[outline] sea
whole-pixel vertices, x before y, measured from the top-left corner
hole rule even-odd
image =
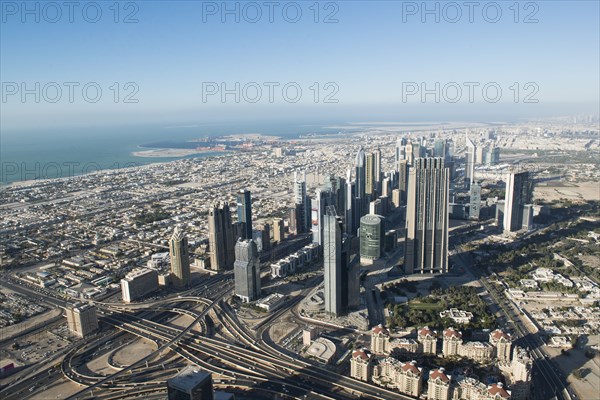
[[[291,139],[308,134],[322,134],[330,131],[325,124],[313,125],[301,123],[271,124],[259,123],[239,125],[228,124],[200,125],[159,125],[55,129],[28,131],[2,131],[0,135],[0,185],[5,186],[16,182],[69,177],[109,169],[117,169],[170,161],[185,157],[140,157],[133,155],[134,152],[152,149],[154,144],[174,143],[203,138],[229,135],[252,134],[274,135],[287,139]],[[208,157],[223,153],[206,152],[187,156],[185,158]]]

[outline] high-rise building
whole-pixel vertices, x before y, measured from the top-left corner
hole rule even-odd
[[[188,243],[184,233],[180,229],[176,228],[171,238],[169,243],[171,263],[172,282],[175,287],[185,287],[189,286],[191,280],[190,271],[190,264],[188,248]]]
[[[400,203],[404,206],[406,203],[406,194],[408,187],[408,183],[409,171],[408,164],[406,160],[401,160],[398,165],[398,188],[400,191]]]
[[[381,251],[384,243],[385,229],[381,216],[368,214],[361,218],[360,223],[360,259],[361,263],[371,263],[381,257]]]
[[[242,222],[242,239],[252,239],[252,208],[251,195],[250,191],[246,190],[240,190],[237,197],[237,206],[238,222]]]
[[[279,218],[274,218],[273,221],[273,238],[275,242],[280,243],[284,240],[285,236],[284,225],[283,219]]]
[[[168,400],[214,400],[214,394],[211,374],[200,370],[194,367],[188,366],[182,370],[175,376],[172,378],[167,380]]]
[[[375,157],[373,153],[367,153],[365,160],[365,193],[368,195],[374,195],[376,189],[375,186]]]
[[[342,285],[347,285],[347,281],[343,283],[342,276],[342,243],[343,229],[341,220],[336,213],[335,207],[329,205],[323,218],[324,230],[323,252],[324,260],[324,281],[325,311],[330,314],[337,316],[345,313],[343,296],[342,291]],[[344,257],[350,256],[345,252]]]
[[[395,151],[395,166],[397,167],[399,162],[406,159],[406,149],[407,139],[404,137],[397,139]]]
[[[375,189],[377,193],[381,193],[381,187],[380,189],[381,181],[382,170],[381,165],[381,150],[378,148],[373,152],[374,156],[374,183]]]
[[[243,240],[239,239],[235,247],[234,280],[235,278],[235,295],[241,298],[245,302],[253,301],[259,298],[261,292],[260,265],[258,255],[258,250],[256,244],[251,240]]]
[[[356,186],[356,190],[355,197],[360,199],[364,202],[366,190],[366,158],[364,150],[360,147],[356,157],[355,167],[356,171],[355,178]],[[363,209],[364,207],[364,203],[362,203]]]
[[[139,268],[131,271],[121,280],[122,300],[127,303],[141,298],[158,289],[158,274],[157,270],[146,268]]]
[[[405,160],[407,161],[408,165],[412,165],[414,161],[414,159],[418,157],[418,153],[415,157],[415,155],[413,152],[413,144],[409,142],[409,143],[406,144],[405,149]]]
[[[407,194],[406,232],[405,247],[405,273],[446,273],[448,264],[448,209],[449,171],[445,167],[443,158],[420,158],[415,160],[415,165],[411,169]]]
[[[296,229],[294,233],[298,234],[307,232],[309,228],[310,216],[310,205],[306,190],[306,174],[304,170],[300,179],[297,172],[294,172],[294,200],[296,217],[295,222]]]
[[[476,146],[469,138],[466,132],[466,147],[465,170],[465,187],[468,189],[474,180],[475,171],[476,155]]]
[[[91,304],[80,302],[72,304],[66,306],[66,312],[68,328],[71,333],[83,338],[87,337],[98,329],[98,320],[95,306]]]
[[[434,141],[434,147],[433,156],[436,157],[440,157],[446,159],[447,155],[446,140],[441,138],[439,138]]]
[[[481,185],[478,183],[472,183],[470,189],[470,199],[469,218],[471,219],[478,220],[480,216],[481,200]]]
[[[529,171],[524,171],[517,173],[508,173],[506,177],[505,202],[503,228],[505,232],[514,232],[523,229],[524,215],[525,211],[529,212],[525,205],[530,204],[532,197],[532,184]]]
[[[450,400],[451,386],[451,376],[447,375],[444,368],[440,368],[430,371],[427,386],[427,399],[436,400]]]
[[[356,186],[352,179],[351,173],[351,169],[347,169],[347,173],[345,193],[345,202],[344,200],[345,207],[344,212],[346,233],[351,235],[355,235],[356,229],[354,218],[355,194]]]
[[[488,148],[488,151],[486,159],[486,164],[491,165],[495,165],[499,164],[499,153],[500,149],[493,144]]]
[[[289,209],[289,223],[288,227],[289,229],[289,233],[294,235],[300,233],[298,232],[297,217],[297,206],[295,206]]]
[[[218,204],[209,210],[208,221],[209,248],[211,269],[217,271],[232,268],[234,260],[234,247],[235,239],[238,235],[234,231],[231,221],[231,216],[229,206],[225,203],[221,208]],[[244,227],[240,225],[240,231]]]

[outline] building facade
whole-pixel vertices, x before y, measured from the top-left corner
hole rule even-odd
[[[443,158],[418,158],[410,171],[406,219],[405,260],[405,273],[446,273],[448,269],[448,210],[449,170],[445,167]]]
[[[66,306],[67,323],[70,332],[81,338],[86,338],[98,329],[98,320],[95,305],[80,302]]]
[[[141,298],[158,289],[158,273],[155,269],[139,268],[131,271],[121,280],[122,300],[127,303]]]
[[[257,247],[253,240],[245,240],[239,239],[235,247],[234,280],[235,278],[235,295],[242,299],[242,301],[247,302],[254,301],[260,297],[261,289],[260,266]]]
[[[188,245],[187,239],[182,231],[176,228],[171,238],[169,243],[171,263],[172,282],[175,287],[188,287],[191,281],[190,264]]]

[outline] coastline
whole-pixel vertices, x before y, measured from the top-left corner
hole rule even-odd
[[[209,151],[201,151],[194,149],[178,149],[162,148],[158,148],[160,149],[143,150],[132,152],[131,155],[135,157],[161,158],[183,157],[198,154],[206,153]]]

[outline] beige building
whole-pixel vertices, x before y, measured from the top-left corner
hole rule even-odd
[[[462,333],[458,331],[451,327],[447,329],[443,332],[443,345],[442,352],[444,357],[459,355],[459,346],[463,344]]]
[[[432,330],[425,326],[418,331],[418,335],[417,339],[419,343],[419,347],[421,352],[427,354],[437,354],[437,332]]]
[[[495,354],[497,359],[501,362],[509,362],[511,357],[511,349],[512,345],[511,336],[498,329],[497,329],[490,333],[489,337],[489,341],[495,348]]]
[[[422,368],[417,367],[416,362],[403,363],[395,359],[389,357],[379,360],[374,367],[373,372],[373,382],[377,384],[388,388],[397,389],[402,393],[416,397],[420,396],[422,389]]]
[[[387,350],[389,338],[389,331],[381,324],[380,324],[372,328],[371,335],[371,352],[380,355],[387,354]]]
[[[514,347],[512,361],[510,365],[510,378],[511,398],[514,400],[524,400],[528,398],[530,393],[532,380],[532,371],[533,361],[528,352],[524,349],[520,347]]]
[[[276,242],[280,243],[284,240],[285,236],[284,225],[283,219],[279,218],[274,218],[273,221],[273,240]]]
[[[409,395],[415,397],[420,397],[422,390],[422,368],[417,367],[415,360],[407,363],[402,364],[401,368],[398,374],[398,389],[401,393]]]
[[[441,368],[433,370],[429,373],[429,378],[427,382],[427,400],[451,400],[451,376],[446,374],[444,368]]]
[[[473,341],[459,344],[458,349],[458,356],[464,357],[480,362],[490,361],[493,357],[494,352],[495,348],[488,343]]]
[[[487,391],[485,395],[481,400],[500,400],[511,399],[511,392],[504,388],[502,383],[497,383],[491,385],[487,387]]]
[[[417,353],[418,351],[419,345],[416,341],[412,339],[402,338],[398,338],[396,339],[388,340],[386,348],[386,352],[389,353],[393,352],[396,348],[399,351],[403,351],[411,353]]]
[[[158,289],[158,273],[156,270],[147,268],[138,268],[131,271],[121,280],[122,298],[124,302],[129,303],[143,297],[152,292]]]
[[[353,351],[351,361],[351,377],[362,381],[369,382],[371,379],[373,371],[372,356],[368,350],[364,349]]]
[[[87,337],[98,329],[98,320],[95,305],[80,302],[67,306],[66,311],[67,321],[69,330],[71,333],[83,338]]]

